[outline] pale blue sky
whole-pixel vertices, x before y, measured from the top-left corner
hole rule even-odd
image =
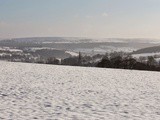
[[[128,38],[160,38],[160,0],[0,0],[0,38],[21,37],[56,36],[81,37],[101,37],[105,38],[109,37]]]

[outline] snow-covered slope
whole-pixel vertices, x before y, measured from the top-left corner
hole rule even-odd
[[[127,70],[102,69],[100,68],[89,68],[77,67],[45,65],[18,63],[0,62],[0,63],[0,120],[4,119],[7,120],[30,120],[34,119],[45,120],[59,119],[70,120],[131,120],[160,120],[160,73],[156,72],[135,71]]]

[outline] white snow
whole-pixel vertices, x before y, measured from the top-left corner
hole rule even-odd
[[[8,53],[0,53],[0,56],[12,56],[12,54]]]
[[[71,55],[72,56],[78,56],[79,54],[75,52],[69,51],[65,51],[65,53],[67,53]]]
[[[102,68],[89,68],[64,66],[48,65],[29,64],[23,63],[16,63],[4,62],[0,61],[0,120],[31,120],[35,119],[44,120],[89,120],[160,120],[160,73],[158,72],[135,71],[131,70],[101,69]]]
[[[23,51],[19,49],[15,49],[7,47],[0,47],[0,50],[4,51],[17,52],[23,52]]]
[[[160,52],[155,52],[157,53],[146,53],[136,54],[132,54],[133,57],[137,58],[142,57],[155,56],[155,55],[160,56]]]
[[[9,49],[10,52],[24,52],[22,50],[18,49]]]
[[[34,47],[30,48],[26,48],[29,49],[34,52],[38,50],[61,50],[59,49],[47,47]]]

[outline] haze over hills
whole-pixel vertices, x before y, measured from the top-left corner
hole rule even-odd
[[[130,39],[112,38],[89,38],[85,38],[67,37],[35,37],[31,38],[18,38],[2,40],[0,42],[0,46],[13,47],[19,48],[22,49],[27,47],[31,48],[32,47],[40,48],[44,47],[57,49],[60,50],[68,50],[74,52],[78,52],[80,51],[87,54],[95,54],[99,53],[103,54],[107,52],[115,51],[119,51],[130,52],[140,49],[154,46],[158,44],[160,45],[160,41],[153,39]]]

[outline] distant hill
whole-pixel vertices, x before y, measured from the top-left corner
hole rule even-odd
[[[117,52],[121,51],[126,52],[130,52],[135,51],[139,49],[150,47],[157,45],[160,45],[160,44],[159,40],[151,39],[131,39],[113,38],[91,38],[73,37],[32,37],[30,38],[17,38],[1,40],[0,43],[0,47],[11,47],[20,49],[31,48],[41,48],[45,47],[48,48],[52,48],[60,50],[65,50],[74,52],[78,52],[80,51],[88,55],[99,54],[105,54],[106,52],[110,52],[117,51]]]
[[[148,53],[155,53],[160,52],[160,46],[155,46],[153,47],[149,47],[141,49],[138,50],[133,52],[133,54],[137,54]]]

